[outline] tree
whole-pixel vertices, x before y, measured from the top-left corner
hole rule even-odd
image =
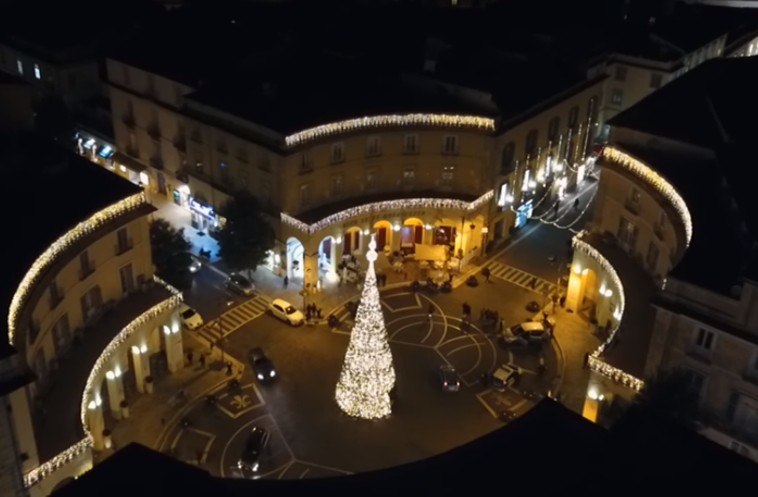
[[[35,109],[35,126],[38,132],[67,146],[72,146],[75,132],[75,123],[72,115],[64,102],[60,97],[51,94],[42,98]]]
[[[698,394],[692,387],[692,378],[689,372],[679,369],[674,369],[663,371],[653,378],[647,381],[635,401],[633,409],[657,419],[665,420],[684,427],[694,429],[698,418]]]
[[[153,262],[156,267],[156,273],[166,281],[180,288],[186,288],[191,285],[192,279],[190,268],[192,260],[190,253],[191,245],[184,235],[184,228],[176,230],[167,220],[157,219],[150,224],[150,233]]]
[[[247,192],[240,192],[221,208],[220,214],[226,218],[226,223],[216,236],[219,243],[219,255],[231,268],[238,271],[247,270],[249,274],[266,260],[269,250],[274,246],[274,231],[264,217],[257,200]]]
[[[391,400],[390,396],[395,384],[395,372],[385,324],[380,302],[380,297],[376,282],[374,263],[377,257],[375,241],[372,237],[366,256],[369,262],[367,273],[357,313],[335,395],[339,407],[348,415],[368,419],[377,419],[389,415],[391,411]]]

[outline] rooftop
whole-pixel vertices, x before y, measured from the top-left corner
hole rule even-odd
[[[111,312],[107,313],[97,322],[96,327],[84,331],[83,335],[75,340],[71,348],[59,361],[59,365],[45,389],[40,394],[39,415],[34,419],[35,433],[40,461],[47,461],[83,438],[80,414],[82,396],[89,376],[98,358],[110,342],[121,330],[142,313],[171,296],[169,291],[159,286],[155,286],[145,292],[136,293],[119,302]],[[133,392],[133,385],[127,382],[125,386],[127,401]]]
[[[13,216],[7,216],[4,229],[13,239],[4,244],[5,261],[13,261],[4,268],[2,284],[0,288],[0,300],[4,309],[2,327],[6,331],[8,311],[13,296],[23,278],[35,260],[56,240],[78,224],[104,208],[141,191],[137,186],[43,138],[25,134],[20,136],[0,136],[0,162],[4,176],[0,192],[0,196],[10,202],[14,199],[25,199],[23,208],[15,209]]]
[[[758,223],[753,213],[758,212],[758,204],[752,191],[751,171],[744,165],[753,161],[751,150],[758,123],[745,117],[758,113],[758,97],[750,90],[758,81],[758,57],[743,57],[708,61],[609,121],[614,127],[629,129],[693,145],[691,151],[673,150],[653,141],[645,147],[621,142],[619,146],[657,170],[672,183],[688,205],[693,221],[693,239],[682,260],[672,272],[673,276],[727,295],[740,277],[751,276],[756,267],[756,252],[750,252],[751,245],[758,237]]]
[[[271,480],[217,479],[200,470],[135,444],[129,445],[55,494],[59,497],[100,494],[112,488],[113,481],[120,481],[119,490],[126,495],[162,495],[168,492],[190,497],[197,495],[242,496],[252,492],[267,494],[311,492],[323,495],[385,495],[398,489],[421,492],[425,495],[462,495],[481,484],[495,488],[504,483],[505,454],[517,454],[517,460],[539,462],[519,465],[518,476],[507,483],[510,490],[539,490],[540,495],[565,495],[566,488],[582,488],[590,481],[599,488],[615,488],[618,495],[629,495],[649,489],[651,482],[675,484],[681,491],[701,489],[703,484],[746,485],[754,480],[758,467],[748,460],[695,434],[631,419],[616,430],[609,432],[591,423],[551,400],[544,400],[522,417],[494,432],[471,443],[427,460],[379,471],[335,478],[288,480]]]

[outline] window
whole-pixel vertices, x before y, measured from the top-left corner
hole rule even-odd
[[[24,68],[23,63],[20,59],[17,59],[16,65],[18,74],[22,76],[23,76],[24,72]]]
[[[331,176],[331,195],[338,196],[342,194],[343,186],[343,174],[336,174]]]
[[[95,314],[97,310],[102,304],[102,293],[99,286],[95,286],[86,292],[80,299],[83,319],[86,322]]]
[[[648,250],[646,256],[646,262],[647,266],[650,270],[654,271],[656,270],[659,256],[659,249],[657,244],[652,240],[649,245]]]
[[[56,308],[59,303],[63,300],[63,293],[59,286],[57,285],[57,281],[53,280],[49,286],[50,304],[50,308],[52,309]]]
[[[56,350],[59,354],[65,351],[68,347],[71,341],[71,333],[68,315],[64,313],[56,322],[53,328],[54,343]]]
[[[687,369],[685,373],[687,380],[689,390],[695,395],[699,398],[702,394],[706,379],[705,375],[697,371],[691,369]]]
[[[662,75],[659,73],[651,73],[650,76],[650,87],[654,89],[660,88],[662,85]]]
[[[696,332],[694,345],[698,349],[703,352],[709,352],[713,350],[715,339],[715,334],[713,331],[704,329],[705,328],[699,328]]]
[[[452,186],[454,178],[454,173],[455,165],[445,165],[442,167],[441,180],[441,184],[445,186]]]
[[[533,129],[528,132],[526,139],[525,146],[525,151],[528,157],[534,157],[537,151],[538,131],[535,129]]]
[[[623,99],[623,91],[620,89],[613,89],[611,93],[611,103],[618,106],[622,105]]]
[[[225,162],[221,161],[219,164],[219,169],[221,182],[226,185],[231,185],[232,181],[231,165]]]
[[[509,174],[513,170],[513,166],[515,153],[515,144],[512,142],[508,142],[503,149],[501,159],[501,174]]]
[[[506,206],[510,202],[509,187],[509,183],[505,183],[501,184],[498,195],[498,206],[502,208]]]
[[[314,171],[313,162],[309,154],[303,153],[301,157],[300,165],[299,170],[300,174],[304,174]]]
[[[131,241],[128,236],[127,228],[122,228],[117,231],[117,245],[116,249],[117,255],[121,254],[127,251],[131,248]]]
[[[80,279],[84,279],[88,276],[94,272],[94,268],[87,251],[85,251],[80,254],[79,260],[80,262]]]
[[[403,176],[402,178],[403,184],[410,185],[414,183],[415,179],[415,170],[410,168],[403,170]]]
[[[560,117],[555,117],[549,122],[548,129],[548,139],[551,144],[555,144],[558,139],[560,131]]]
[[[626,66],[617,65],[615,68],[615,79],[618,81],[626,81],[627,77],[628,70]]]
[[[568,126],[571,130],[575,129],[578,123],[579,107],[575,106],[570,109],[569,113],[568,122]]]
[[[413,154],[418,153],[419,149],[418,148],[418,135],[412,134],[404,134],[403,149],[404,154]]]
[[[135,289],[135,285],[132,266],[130,263],[120,268],[120,276],[122,292],[125,293],[132,293]]]
[[[636,226],[628,220],[622,217],[620,218],[619,227],[617,235],[620,243],[628,250],[633,250],[636,245],[637,233],[638,231]]]
[[[340,142],[341,143],[336,143],[332,145],[331,150],[331,163],[339,163],[345,161],[345,156],[344,143]]]
[[[365,190],[371,191],[377,188],[378,182],[378,178],[379,172],[377,168],[371,168],[366,170],[365,186]]]
[[[300,187],[300,206],[305,207],[309,206],[311,202],[310,193],[311,195],[311,189],[309,184],[302,184]]]
[[[34,75],[35,79],[40,80],[41,78],[41,72],[39,64],[34,63],[34,69],[33,67]]]
[[[372,136],[367,139],[366,152],[366,156],[371,157],[380,155],[381,151],[380,137]]]
[[[454,135],[446,135],[443,140],[443,153],[448,154],[458,154],[458,137]]]

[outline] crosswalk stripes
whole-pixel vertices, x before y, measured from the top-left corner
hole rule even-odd
[[[227,336],[248,322],[258,317],[267,311],[269,303],[268,299],[260,295],[259,295],[225,312],[220,318],[209,323],[199,330],[198,334],[212,343],[216,343],[221,339]]]
[[[530,291],[544,295],[547,288],[548,296],[556,291],[556,285],[548,281],[514,267],[496,262],[491,262],[488,266],[491,276],[493,276],[511,283]]]

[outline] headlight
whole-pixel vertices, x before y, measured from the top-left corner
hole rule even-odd
[[[270,377],[275,377],[276,375],[275,371],[273,370],[271,371],[270,372]]]
[[[264,379],[264,375],[259,373],[257,376],[257,377],[259,380],[263,380]]]
[[[243,465],[243,464],[241,460],[238,460],[237,465],[238,469],[242,469]]]
[[[252,471],[257,472],[259,468],[259,463],[255,463],[252,467]]]

